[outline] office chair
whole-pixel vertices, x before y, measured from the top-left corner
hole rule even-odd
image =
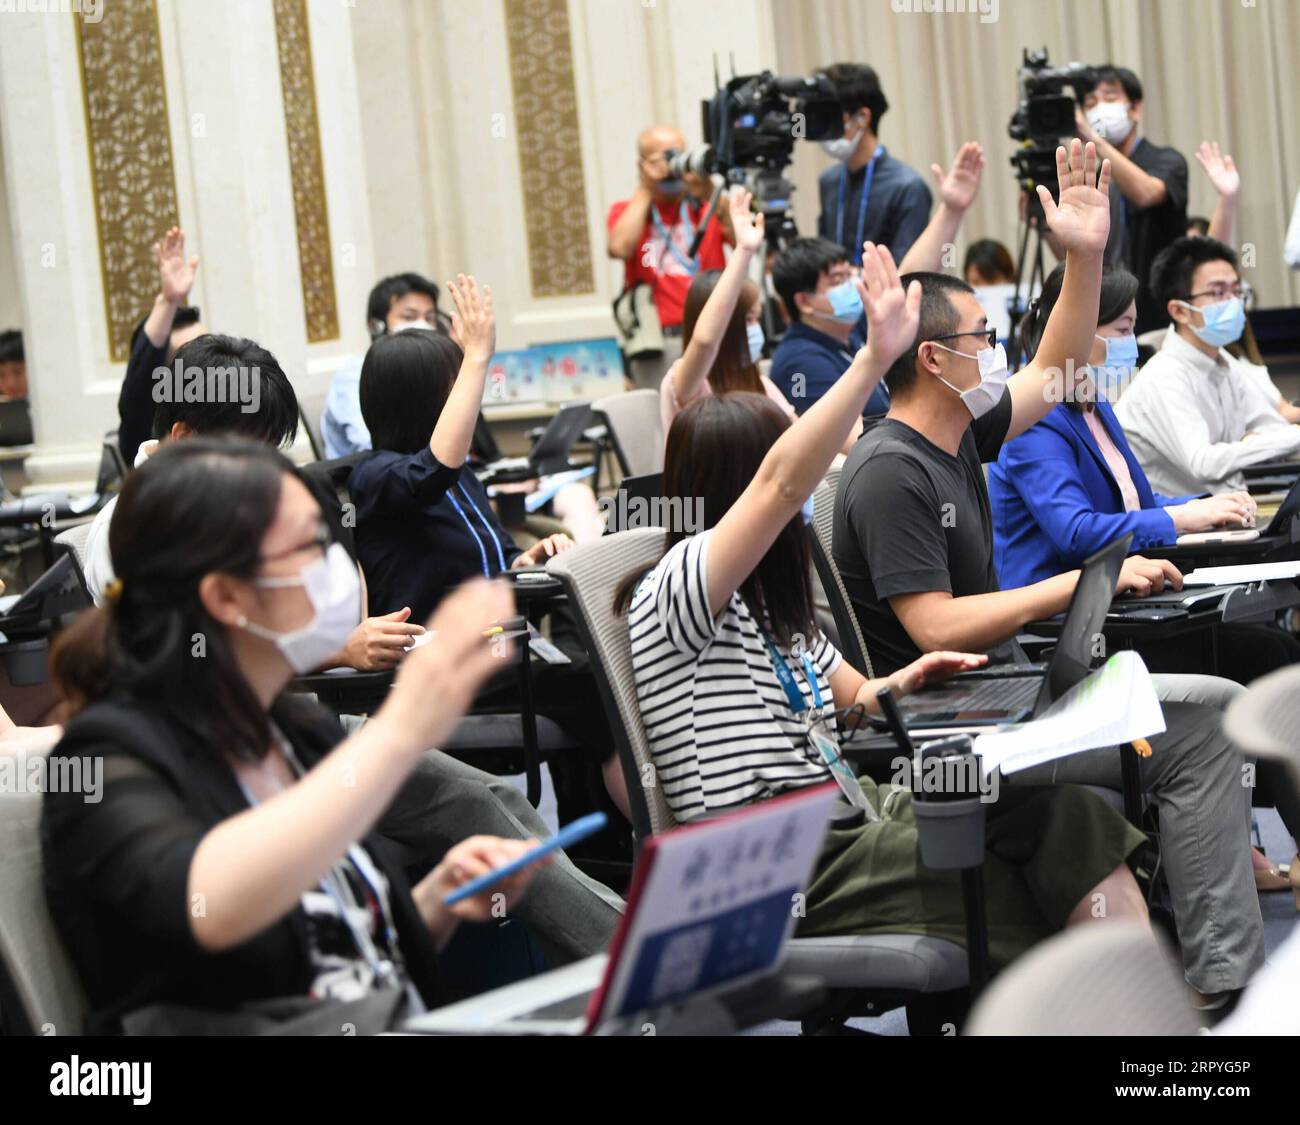
[[[832,545],[835,503],[841,468],[831,468],[814,492],[812,551],[814,566],[829,604],[839,641],[839,647],[846,661],[872,680],[875,675],[866,642],[841,576],[833,560]]]
[[[662,428],[658,392],[650,389],[639,389],[601,398],[592,403],[592,413],[603,418],[611,445],[623,476],[638,476],[661,472],[663,468],[665,435]]]
[[[582,638],[592,657],[593,673],[613,731],[629,797],[637,847],[652,833],[666,831],[677,823],[659,785],[637,699],[626,616],[613,612],[614,595],[625,578],[650,570],[664,553],[665,531],[655,528],[625,531],[576,548],[549,560],[546,571],[560,579],[568,593]],[[960,945],[940,939],[914,935],[849,936],[798,938],[791,942],[786,965],[790,971],[820,978],[833,993],[829,1004],[815,1019],[805,1022],[805,1030],[818,1033],[840,1031],[844,1021],[855,1016],[876,1015],[909,1004],[909,1015],[920,1024],[924,997],[940,1002],[923,1017],[941,1022],[947,1004],[960,1003],[947,995],[966,988],[968,977],[967,953]]]
[[[1074,927],[1039,944],[1004,971],[975,1005],[965,1034],[976,1036],[1102,1036],[1111,1035],[1181,1036],[1198,1034],[1199,1025],[1169,945],[1156,931],[1133,921],[1111,921]]]
[[[0,1018],[9,1034],[81,1034],[88,1005],[81,985],[48,911],[44,891],[40,831],[42,792],[7,792],[0,788],[0,823],[4,829],[4,862],[0,864],[0,969]],[[49,752],[28,750],[29,760]]]

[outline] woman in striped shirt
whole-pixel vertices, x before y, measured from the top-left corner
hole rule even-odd
[[[668,435],[664,494],[703,500],[704,531],[692,536],[670,529],[669,547],[658,565],[620,591],[628,613],[638,697],[662,791],[679,820],[730,808],[827,779],[828,770],[808,740],[810,709],[825,708],[833,732],[833,710],[857,706],[876,711],[875,693],[886,684],[898,696],[984,662],[983,656],[932,652],[884,680],[869,680],[847,664],[815,625],[810,582],[809,499],[887,368],[917,338],[920,283],[905,294],[888,250],[864,246],[862,295],[869,321],[869,342],[829,393],[793,424],[763,396],[742,393],[704,399],[683,409]],[[1002,964],[1062,926],[1095,918],[1099,901],[1105,917],[1146,917],[1145,905],[1127,863],[1145,839],[1101,799],[1081,787],[1005,787],[988,810],[984,875],[988,894],[990,955]],[[800,933],[926,933],[963,943],[966,925],[957,873],[926,870],[920,863],[910,791],[862,778],[858,783],[871,812],[862,825],[832,828],[809,892]]]

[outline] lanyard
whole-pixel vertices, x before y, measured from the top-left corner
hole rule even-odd
[[[365,960],[377,981],[389,980],[393,972],[392,961],[380,956],[369,932],[358,926],[348,909],[344,897],[337,884],[341,884],[348,891],[347,898],[356,899],[337,864],[323,876],[318,886],[335,903],[340,919],[350,932],[359,954]],[[347,854],[358,877],[375,903],[387,948],[395,953],[397,949],[395,930],[386,900],[379,890],[379,875],[362,849],[355,845],[349,845]],[[277,737],[283,752],[296,776],[301,777],[304,771],[287,740],[277,733]],[[236,781],[250,807],[254,807],[260,802],[236,773]],[[369,907],[358,902],[359,907],[370,913]]]
[[[862,249],[865,227],[865,217],[877,161],[885,152],[884,146],[878,146],[867,166],[859,204],[856,236],[852,247],[846,247],[850,252],[850,260],[852,265],[860,265],[862,261]],[[844,224],[847,189],[849,174],[847,164],[842,166],[838,197],[837,218],[837,242],[844,246]]]
[[[482,538],[452,493],[448,492],[447,497],[473,537],[479,550],[484,577],[492,578],[492,574],[485,546]],[[500,541],[489,523],[459,481],[457,486],[465,500],[478,517],[483,526],[492,539],[499,567],[499,572],[503,572],[507,569]]]
[[[796,715],[801,714],[809,708],[799,689],[788,663],[778,650],[768,634],[764,631],[763,636],[775,674],[785,693],[791,711]],[[807,652],[802,652],[801,659],[810,685],[814,707],[820,711],[823,704],[815,668]]]
[[[698,270],[698,259],[687,258],[673,242],[669,228],[665,226],[657,206],[652,206],[651,211],[652,219],[656,230],[664,240],[666,250],[693,276]],[[679,205],[679,223],[685,227],[688,233],[687,242],[689,246],[696,234],[696,226],[690,217],[687,203],[684,198]]]

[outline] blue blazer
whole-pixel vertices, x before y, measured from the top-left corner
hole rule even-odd
[[[1165,497],[1154,493],[1128,442],[1110,403],[1097,401],[1098,416],[1126,461],[1141,502],[1141,511],[1125,512],[1121,490],[1082,415],[1062,403],[1021,436],[1005,444],[988,477],[995,542],[995,563],[1002,588],[1020,587],[1078,567],[1085,558],[1126,533],[1133,532],[1132,551],[1173,544],[1177,534],[1164,506],[1183,503],[1191,497]]]

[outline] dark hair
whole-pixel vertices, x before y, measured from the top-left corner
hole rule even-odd
[[[25,362],[25,356],[22,333],[17,328],[0,332],[0,363]]]
[[[1209,237],[1210,220],[1202,216],[1190,216],[1187,220],[1187,230],[1195,229],[1199,237]]]
[[[693,401],[677,415],[670,428],[665,449],[663,495],[668,501],[678,497],[684,512],[689,504],[702,503],[704,529],[715,527],[756,476],[765,457],[791,421],[765,394],[739,392],[721,396],[709,396]],[[783,646],[791,648],[797,635],[810,639],[817,630],[811,581],[810,532],[797,514],[782,530],[755,569],[740,586],[739,593],[756,620]],[[616,594],[615,613],[625,612],[642,575],[636,574],[624,582]],[[688,536],[679,526],[669,530],[665,551]]]
[[[203,576],[220,572],[249,580],[258,569],[263,536],[275,519],[285,478],[297,474],[288,460],[266,445],[247,441],[198,438],[166,445],[125,479],[110,526],[109,547],[121,589],[117,603],[88,610],[54,642],[51,671],[73,714],[110,697],[133,699],[167,711],[213,746],[247,760],[261,759],[271,742],[268,716],[239,668],[226,627],[207,614],[198,591]],[[275,702],[270,717],[288,734],[304,715],[304,703],[287,694]],[[198,637],[205,646],[197,656]]]
[[[1063,262],[1054,268],[1044,281],[1039,295],[1025,315],[1019,327],[1024,354],[1032,358],[1038,350],[1049,319],[1060,297],[1065,273],[1065,266]],[[1140,286],[1136,276],[1121,268],[1104,266],[1101,281],[1098,312],[1096,324],[1102,326],[1119,318],[1136,298]],[[1092,407],[1090,402],[1076,401],[1072,396],[1066,396],[1066,406],[1077,411]]]
[[[972,243],[968,249],[963,266],[963,278],[973,268],[981,279],[990,284],[994,284],[999,275],[1010,281],[1015,277],[1015,264],[1007,247],[997,240],[991,239],[983,239]]]
[[[166,438],[175,423],[184,422],[194,433],[205,436],[236,435],[274,446],[288,446],[296,435],[299,423],[298,401],[290,381],[272,354],[251,340],[214,334],[197,337],[178,350],[171,364],[155,372],[153,437]],[[244,384],[244,373],[257,382],[257,410],[246,410],[240,393]],[[192,385],[185,375],[190,368],[196,368],[204,376],[199,401],[184,401],[187,389]],[[176,394],[175,373],[179,367],[182,377],[181,395]]]
[[[1191,236],[1177,239],[1160,252],[1153,261],[1149,276],[1148,287],[1159,308],[1163,310],[1171,299],[1187,299],[1191,294],[1196,269],[1205,262],[1224,260],[1236,269],[1238,265],[1237,255],[1228,245],[1214,239]]]
[[[1116,83],[1122,87],[1130,103],[1134,105],[1143,101],[1143,87],[1137,75],[1130,69],[1107,63],[1093,68],[1093,85],[1087,93],[1095,91],[1098,86],[1104,83]],[[1085,92],[1081,92],[1081,101]]]
[[[439,287],[432,281],[415,272],[407,272],[387,277],[379,281],[372,289],[369,295],[367,307],[367,321],[386,321],[393,302],[413,292],[429,297],[437,309],[440,293]]]
[[[974,293],[973,288],[963,281],[946,274],[931,272],[915,272],[903,276],[900,280],[906,290],[914,280],[921,281],[922,295],[917,336],[911,347],[897,358],[886,374],[885,379],[891,394],[905,393],[915,382],[917,351],[921,343],[957,331],[960,323],[960,315],[949,299],[949,294],[956,292]]]
[[[878,136],[880,132],[880,121],[888,109],[889,104],[883,92],[878,75],[872,67],[864,64],[837,63],[818,71],[830,80],[843,113],[851,115],[864,107],[871,111],[870,129]]]
[[[450,393],[463,358],[462,350],[448,337],[426,331],[407,331],[384,336],[375,340],[366,354],[360,378],[359,397],[363,418],[370,432],[374,449],[403,453],[415,453],[428,443]]]
[[[721,341],[717,356],[708,374],[709,383],[715,394],[742,391],[762,392],[762,386],[757,365],[751,362],[746,327],[747,310],[759,296],[757,285],[747,280],[737,301]],[[684,302],[682,324],[683,351],[689,345],[698,319],[722,275],[723,270],[710,270],[697,275],[689,287]]]
[[[197,306],[179,306],[174,314],[169,336],[180,329],[192,326],[201,320],[201,309]],[[140,318],[133,329],[130,341],[130,347],[133,351],[148,319],[148,314]]]
[[[843,246],[822,238],[799,238],[792,241],[777,254],[772,267],[773,284],[785,307],[788,317],[795,322],[802,320],[795,302],[796,294],[814,292],[822,275],[833,266],[849,260]]]

